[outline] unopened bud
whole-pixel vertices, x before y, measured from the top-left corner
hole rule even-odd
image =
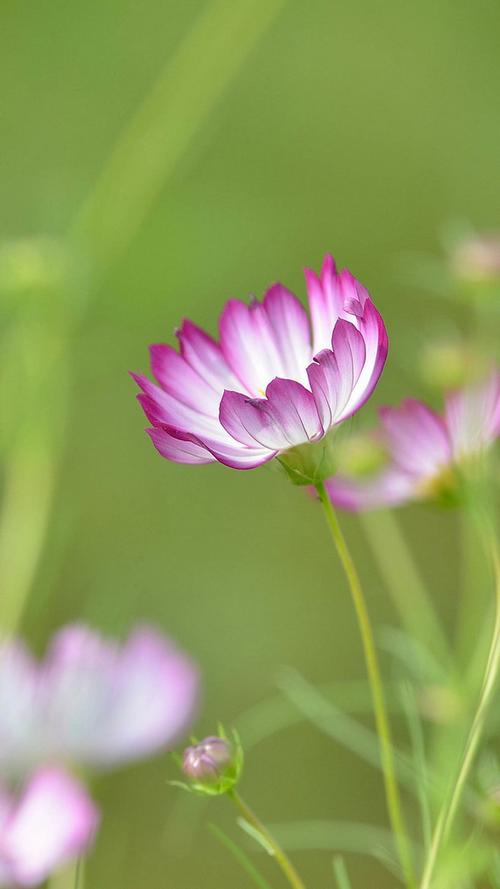
[[[223,775],[232,762],[233,751],[231,743],[221,737],[211,736],[185,750],[183,757],[182,767],[186,776],[197,781],[211,782],[216,781]]]
[[[237,738],[233,742],[222,736],[210,736],[187,748],[184,752],[182,759],[182,769],[192,789],[205,794],[214,795],[226,793],[233,788],[239,779],[243,763],[243,752]]]

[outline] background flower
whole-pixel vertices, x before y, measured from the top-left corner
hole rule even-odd
[[[400,504],[413,499],[423,499],[450,493],[456,483],[455,470],[466,469],[469,462],[480,455],[500,435],[500,372],[495,368],[484,382],[470,385],[449,395],[446,400],[444,416],[440,416],[422,402],[407,398],[399,408],[382,408],[380,412],[382,429],[377,437],[385,443],[389,458],[388,464],[372,477],[357,479],[352,476],[335,476],[326,483],[333,504],[346,509],[360,510]]]
[[[250,305],[231,299],[221,313],[219,343],[187,320],[178,332],[180,354],[167,344],[151,346],[151,367],[159,386],[142,375],[133,375],[143,392],[138,397],[152,428],[147,431],[162,456],[180,463],[207,463],[216,460],[236,469],[249,469],[265,463],[287,448],[321,439],[331,428],[356,412],[371,395],[385,364],[388,345],[385,326],[367,291],[346,269],[338,274],[332,256],[326,256],[320,275],[305,270],[313,337],[305,310],[295,296],[279,283],[270,287],[261,303],[255,300]]]
[[[62,770],[54,768],[43,768],[32,775],[19,794],[15,795],[4,789],[0,789],[0,886],[28,887],[37,885],[46,879],[54,869],[85,852],[92,839],[99,820],[97,810],[81,785]]]
[[[192,661],[156,630],[146,625],[135,629],[123,645],[106,639],[84,625],[71,625],[56,633],[43,663],[36,663],[20,641],[6,642],[0,648],[0,763],[4,773],[25,773],[39,762],[63,760],[91,766],[107,766],[147,756],[160,748],[174,745],[187,729],[196,709],[198,690],[198,672]]]

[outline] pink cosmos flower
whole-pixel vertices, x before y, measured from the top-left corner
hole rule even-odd
[[[5,642],[0,647],[0,766],[4,774],[25,774],[38,764],[49,761],[66,761],[102,767],[147,756],[158,749],[175,744],[187,729],[195,711],[198,691],[198,672],[189,658],[153,628],[145,626],[136,629],[123,645],[107,640],[83,625],[73,625],[62,629],[54,638],[44,661],[37,664],[20,641]]]
[[[483,383],[468,386],[449,395],[446,400],[444,416],[440,416],[420,401],[408,399],[398,408],[384,408],[380,411],[382,427],[380,434],[389,454],[389,463],[376,475],[367,479],[338,476],[331,478],[326,484],[333,504],[348,510],[360,510],[397,505],[413,499],[425,499],[448,489],[453,482],[456,470],[462,468],[483,453],[500,434],[500,371],[495,368]]]
[[[56,868],[83,853],[91,842],[99,820],[97,810],[79,783],[60,769],[46,768],[38,771],[31,777],[19,795],[13,795],[4,788],[0,788],[0,886],[31,887],[43,882]]]
[[[232,299],[225,306],[220,319],[219,343],[186,319],[177,333],[181,352],[166,344],[151,346],[151,365],[157,384],[142,375],[133,375],[142,391],[138,398],[152,427],[147,430],[160,455],[176,462],[193,464],[217,461],[237,469],[251,469],[270,460],[284,450],[321,439],[334,426],[354,414],[370,396],[384,367],[388,346],[386,328],[367,291],[346,269],[338,274],[332,256],[326,256],[320,275],[305,270],[311,320],[297,298],[280,283],[269,288],[262,302],[254,301],[251,305]]]

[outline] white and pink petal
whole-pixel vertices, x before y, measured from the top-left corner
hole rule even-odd
[[[203,378],[218,396],[220,401],[224,389],[232,389],[237,387],[238,381],[228,364],[218,343],[200,328],[188,320],[184,320],[180,328],[177,332],[182,356],[199,376]]]
[[[397,467],[389,467],[375,476],[364,479],[357,479],[341,476],[335,476],[326,482],[326,487],[332,502],[336,507],[350,511],[363,511],[384,508],[402,504],[412,499],[416,493],[415,479],[410,475]]]
[[[161,388],[179,401],[200,412],[209,416],[216,416],[221,394],[221,391],[216,392],[200,374],[171,346],[164,344],[155,344],[150,346],[151,366],[152,371]]]
[[[323,430],[314,399],[310,391],[297,382],[284,379],[275,379],[267,387],[265,399],[249,399],[238,393],[225,393],[221,405],[220,422],[234,438],[249,446],[253,443],[277,451],[318,439],[322,436]]]
[[[3,821],[0,842],[0,864],[5,884],[26,887],[38,885],[60,866],[84,853],[92,841],[99,822],[98,811],[80,784],[59,768],[44,768],[36,772],[24,788],[19,799],[12,800],[11,811]]]
[[[412,399],[407,399],[398,408],[382,407],[380,414],[385,436],[394,462],[405,471],[417,479],[425,479],[437,473],[451,462],[451,448],[449,436],[443,419],[422,402]]]
[[[449,434],[454,458],[458,461],[478,453],[491,444],[500,434],[500,371],[495,368],[484,381],[470,385],[448,396],[445,407],[445,419]]]

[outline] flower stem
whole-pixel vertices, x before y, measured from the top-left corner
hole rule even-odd
[[[488,534],[488,547],[490,551],[494,570],[496,611],[494,627],[484,673],[483,681],[478,703],[465,744],[457,776],[453,782],[450,791],[443,804],[438,817],[429,854],[419,889],[430,889],[439,853],[451,831],[466,784],[467,779],[478,748],[488,711],[495,691],[500,661],[500,558],[494,536]]]
[[[291,861],[270,832],[253,811],[245,802],[237,791],[233,789],[227,794],[236,806],[243,818],[262,838],[265,845],[273,856],[292,889],[305,889],[305,885]]]
[[[388,811],[399,854],[400,861],[407,886],[411,889],[416,886],[412,857],[397,784],[391,736],[378,659],[369,616],[360,580],[356,568],[324,484],[320,482],[315,485],[334,542],[348,581],[357,618],[363,646],[374,708]]]

